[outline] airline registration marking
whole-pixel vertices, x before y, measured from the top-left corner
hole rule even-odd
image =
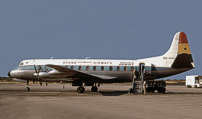
[[[173,57],[163,57],[163,59],[176,59]]]
[[[133,62],[120,62],[119,66],[120,65],[122,66],[125,65],[133,65]]]

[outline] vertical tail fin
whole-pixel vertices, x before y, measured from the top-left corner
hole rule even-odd
[[[179,32],[175,34],[171,45],[169,50],[163,55],[163,57],[176,57],[178,53],[179,37],[181,32]],[[170,58],[168,58],[168,59],[169,59]]]
[[[190,67],[191,66],[187,64],[189,61],[189,64],[191,64],[192,67],[195,67],[193,61],[192,55],[191,52],[187,38],[186,34],[183,32],[177,32],[174,37],[173,40],[173,41],[170,48],[163,56],[163,57],[167,59],[167,63],[169,63],[173,65],[170,67],[177,68],[190,68]],[[188,67],[186,66],[190,66]],[[186,59],[186,62],[185,61]]]

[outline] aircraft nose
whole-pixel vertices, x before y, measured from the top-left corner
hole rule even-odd
[[[10,72],[12,71],[10,71],[6,74],[10,77]]]

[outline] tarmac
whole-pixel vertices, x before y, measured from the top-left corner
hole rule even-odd
[[[76,92],[77,87],[73,87],[68,84],[65,84],[65,89],[62,88],[62,84],[51,84],[47,86],[41,86],[38,84],[33,84],[29,85],[31,92],[25,92],[21,91],[25,88],[25,84],[0,84],[0,119],[26,119],[24,118],[33,119],[58,119],[62,118],[73,119],[109,119],[113,118],[120,119],[143,119],[147,118],[152,119],[186,119],[190,118],[195,119],[201,118],[202,100],[202,88],[187,88],[183,85],[167,85],[167,90],[165,94],[154,93],[150,93],[146,95],[140,94],[128,94],[128,90],[131,86],[127,84],[105,84],[100,86],[98,92],[90,92],[91,87],[86,87],[86,92],[82,94]]]

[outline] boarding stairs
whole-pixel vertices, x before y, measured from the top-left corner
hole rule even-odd
[[[145,68],[145,64],[144,63],[140,63],[139,66],[139,72],[136,70],[134,70],[133,74],[133,78],[132,87],[129,91],[129,93],[143,93],[143,84],[144,80]]]

